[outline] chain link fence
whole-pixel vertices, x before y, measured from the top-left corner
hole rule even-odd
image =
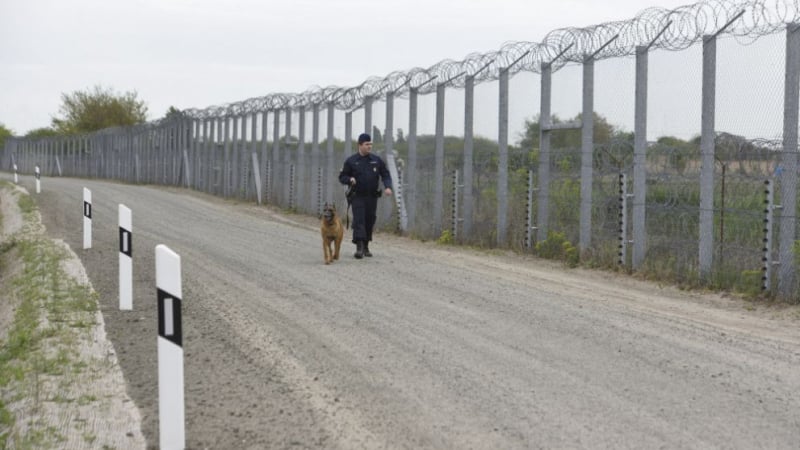
[[[552,257],[553,250],[592,265],[639,272],[650,276],[748,291],[762,290],[797,301],[797,168],[800,67],[800,6],[790,1],[717,1],[702,2],[672,10],[649,7],[632,20],[551,31],[542,42],[511,42],[494,52],[469,54],[463,61],[444,60],[429,68],[416,68],[369,79],[354,87],[314,88],[299,94],[277,93],[220,106],[189,110],[134,127],[109,129],[90,134],[38,139],[10,138],[0,152],[0,169],[31,175],[38,166],[43,175],[117,179],[124,182],[180,186],[216,195],[278,206],[305,214],[319,214],[325,201],[346,205],[338,173],[344,158],[355,151],[352,137],[363,131],[372,132],[375,148],[396,174],[396,197],[380,199],[378,228],[420,238],[484,247],[500,247]]]

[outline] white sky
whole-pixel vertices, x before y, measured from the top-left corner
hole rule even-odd
[[[508,41],[540,42],[550,30],[567,27],[583,27],[610,21],[629,19],[650,6],[670,8],[694,2],[683,0],[655,0],[651,3],[640,0],[563,0],[543,2],[528,0],[71,0],[0,0],[0,122],[20,136],[31,129],[49,126],[60,105],[62,94],[88,89],[98,84],[121,93],[134,90],[148,104],[150,120],[162,117],[169,107],[202,108],[280,92],[300,93],[314,86],[355,86],[371,76],[385,76],[392,71],[431,66],[444,59],[462,60],[468,53],[495,51]]]

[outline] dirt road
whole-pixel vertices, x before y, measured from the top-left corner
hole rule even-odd
[[[609,273],[567,269],[549,262],[501,253],[446,247],[380,234],[371,247],[373,259],[353,260],[352,245],[345,244],[343,259],[326,267],[315,220],[249,204],[239,204],[187,191],[68,179],[46,179],[36,199],[49,234],[68,242],[81,259],[100,299],[108,335],[115,346],[130,395],[142,412],[144,434],[151,448],[158,444],[157,335],[154,247],[163,243],[182,256],[187,447],[196,449],[289,448],[340,449],[363,448],[797,448],[800,432],[800,308],[769,308],[719,296],[687,293]],[[134,311],[118,311],[118,206],[121,202],[133,211]],[[82,187],[93,192],[93,249],[82,251]]]

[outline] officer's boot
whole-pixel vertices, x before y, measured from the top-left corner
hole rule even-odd
[[[371,257],[373,256],[368,247],[369,243],[369,241],[364,241],[363,254],[366,257]]]
[[[356,241],[357,249],[354,255],[355,259],[362,259],[364,255],[364,241]]]

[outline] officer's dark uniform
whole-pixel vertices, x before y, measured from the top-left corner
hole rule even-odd
[[[392,180],[384,162],[379,156],[370,153],[366,157],[356,153],[346,160],[338,178],[342,184],[349,185],[351,176],[357,181],[352,188],[354,193],[350,201],[353,213],[353,234],[352,241],[356,244],[363,243],[363,250],[369,257],[368,242],[372,240],[372,233],[376,218],[377,200],[381,193],[378,181],[382,179],[385,188],[392,189]],[[358,246],[361,252],[362,247]]]

